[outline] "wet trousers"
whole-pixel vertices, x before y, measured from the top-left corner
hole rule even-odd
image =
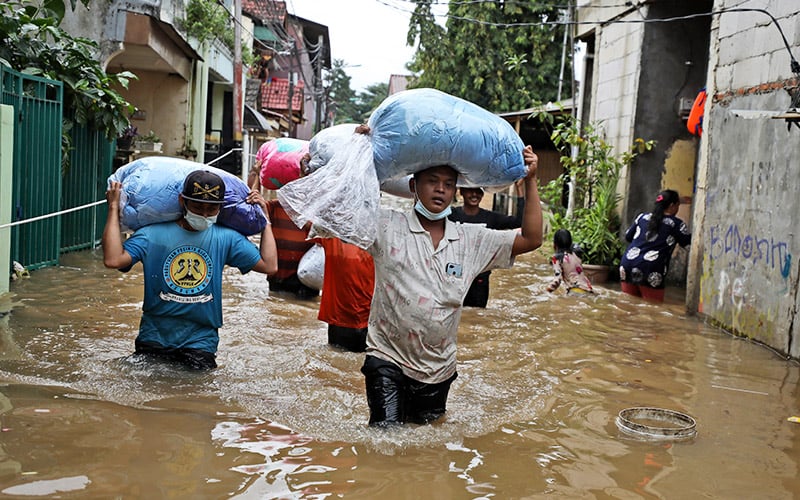
[[[457,377],[457,373],[444,382],[433,384],[422,383],[404,375],[401,369],[396,365],[373,356],[367,355],[361,371],[365,376],[367,398],[370,411],[369,426],[386,427],[405,423],[428,424],[440,418],[446,411],[446,402],[451,384]]]
[[[328,324],[328,343],[334,346],[340,347],[349,351],[356,352],[364,352],[366,349],[366,342],[367,328],[352,328]]]
[[[135,343],[135,355],[142,355],[146,357],[179,364],[187,368],[195,370],[209,370],[217,367],[215,360],[215,354],[210,352],[191,348],[168,348],[152,342],[141,342],[137,340]]]

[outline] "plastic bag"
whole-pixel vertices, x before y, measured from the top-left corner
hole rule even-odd
[[[380,203],[379,184],[372,161],[372,150],[368,136],[354,133],[348,142],[337,150],[325,166],[313,174],[301,178],[276,191],[281,204],[297,226],[302,228],[308,221],[313,223],[308,237],[335,237],[365,249],[374,241],[377,230],[377,211]]]
[[[343,149],[351,139],[358,124],[347,123],[325,128],[312,137],[309,143],[309,152],[311,156],[309,163],[309,174],[313,173],[326,165],[337,151]],[[413,176],[409,175],[398,179],[389,179],[380,183],[380,190],[393,195],[406,198],[413,198],[413,194],[410,190],[408,181]]]
[[[380,181],[401,177],[436,165],[448,165],[460,172],[459,186],[493,187],[508,186],[528,173],[522,154],[524,145],[513,127],[502,118],[470,102],[434,89],[422,88],[407,90],[391,95],[372,113],[369,121],[376,173]]]
[[[308,151],[311,156],[309,163],[309,174],[315,172],[328,163],[333,156],[335,152],[345,146],[353,135],[358,124],[352,124],[349,123],[332,126],[321,130],[310,139],[308,147]]]
[[[256,160],[261,162],[260,181],[262,187],[272,190],[276,190],[300,177],[300,161],[304,155],[308,153],[309,141],[291,138],[278,138],[262,144],[257,153]]]
[[[247,236],[260,233],[266,225],[267,219],[260,206],[250,204],[245,201],[250,190],[242,180],[230,173],[215,167],[179,158],[153,156],[139,159],[122,166],[108,178],[108,185],[114,180],[123,184],[120,200],[120,219],[123,227],[132,230],[151,224],[176,220],[183,216],[179,201],[185,177],[193,171],[200,169],[210,171],[220,176],[226,185],[225,202],[220,211],[217,222],[234,229]]]
[[[299,280],[303,285],[316,290],[321,290],[323,285],[325,262],[325,253],[323,248],[320,244],[315,244],[306,252],[298,263],[297,274]]]

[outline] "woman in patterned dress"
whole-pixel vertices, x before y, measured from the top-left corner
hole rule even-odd
[[[673,251],[677,243],[684,247],[691,243],[691,235],[685,223],[675,216],[680,206],[679,194],[673,190],[664,190],[657,195],[652,212],[639,214],[626,232],[625,237],[629,244],[622,258],[620,268],[621,287],[623,292],[641,297],[650,302],[661,303],[664,299],[665,278]]]

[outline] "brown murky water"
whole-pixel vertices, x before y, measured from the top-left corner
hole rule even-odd
[[[11,285],[13,312],[0,319],[0,498],[383,498],[739,498],[784,499],[800,496],[800,425],[786,420],[800,413],[799,366],[747,341],[736,339],[684,314],[679,290],[670,291],[666,305],[653,306],[621,294],[615,284],[602,289],[596,298],[576,298],[542,292],[550,278],[545,251],[521,257],[513,269],[493,273],[489,309],[464,311],[459,334],[459,377],[452,387],[445,421],[434,425],[386,431],[370,430],[360,367],[364,356],[327,347],[325,325],[316,320],[317,304],[269,294],[264,276],[226,273],[225,319],[218,356],[220,368],[208,374],[188,373],[160,366],[138,366],[127,361],[136,334],[142,290],[141,267],[126,275],[103,268],[99,250],[63,256],[61,267],[40,270]],[[697,436],[687,440],[653,440],[622,433],[614,421],[621,410],[641,405],[676,410],[696,418]]]

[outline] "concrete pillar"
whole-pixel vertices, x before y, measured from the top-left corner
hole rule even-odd
[[[14,126],[13,119],[13,107],[9,105],[0,105],[0,226],[11,222],[12,210],[13,143],[13,130]],[[11,232],[11,227],[0,228],[0,296],[9,292],[9,287],[11,260],[10,254]]]

